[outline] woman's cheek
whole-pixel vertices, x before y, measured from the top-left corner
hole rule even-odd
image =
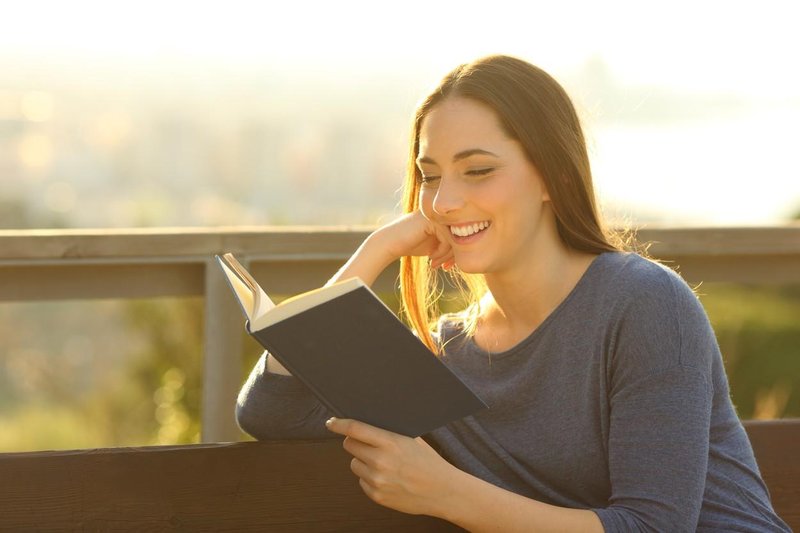
[[[420,191],[419,196],[419,202],[420,210],[427,220],[433,221],[433,210],[432,206],[434,195],[431,191],[427,190],[423,187]]]

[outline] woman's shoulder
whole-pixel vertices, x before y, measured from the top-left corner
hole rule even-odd
[[[601,256],[603,260],[599,266],[600,273],[599,278],[601,284],[614,293],[615,298],[638,301],[645,300],[651,300],[676,303],[687,298],[696,299],[694,291],[675,269],[671,266],[633,252],[611,252]],[[679,269],[679,264],[674,266]]]
[[[667,265],[634,253],[613,253],[602,263],[606,270],[599,275],[605,317],[612,322],[624,321],[655,332],[668,328],[679,331],[690,331],[699,328],[704,330],[708,328],[708,319],[701,303],[695,291],[674,268],[679,268],[679,265]]]
[[[634,253],[625,253],[611,259],[615,266],[613,272],[608,275],[608,302],[610,306],[609,319],[615,323],[620,333],[632,335],[639,343],[648,338],[657,340],[656,344],[665,344],[671,338],[681,347],[676,354],[679,362],[699,365],[698,356],[706,366],[708,359],[697,354],[711,355],[713,351],[708,349],[713,343],[714,336],[707,315],[696,293],[677,271],[670,266]],[[691,360],[689,347],[698,343],[703,345],[703,350],[694,350],[695,354]],[[656,352],[658,348],[654,346],[651,351]]]

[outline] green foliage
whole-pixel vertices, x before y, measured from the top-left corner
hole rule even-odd
[[[0,429],[0,451],[24,451],[71,448],[73,449],[98,447],[98,443],[105,442],[107,436],[103,427],[96,424],[87,424],[87,418],[84,412],[73,405],[65,404],[50,404],[38,402],[23,406],[4,415]]]
[[[741,418],[775,418],[800,416],[800,286],[765,287],[725,284],[702,285],[698,292],[715,330],[726,367],[733,401]]]
[[[182,300],[142,300],[129,302],[126,306],[126,316],[130,325],[144,335],[147,341],[134,359],[128,370],[131,386],[137,390],[138,399],[135,404],[139,411],[137,425],[148,437],[149,442],[156,444],[176,444],[200,442],[200,416],[202,396],[203,318],[203,303],[201,299]]]

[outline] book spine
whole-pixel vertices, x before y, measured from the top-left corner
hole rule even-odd
[[[269,346],[269,342],[263,339],[255,332],[251,332],[248,327],[249,334],[261,344],[267,351],[269,355],[271,355],[295,377],[301,381],[317,398],[321,402],[337,417],[344,418],[345,416],[339,409],[328,401],[318,390],[314,385],[309,382],[290,364]],[[267,371],[265,366],[265,372]]]

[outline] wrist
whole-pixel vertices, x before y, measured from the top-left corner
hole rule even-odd
[[[292,374],[279,362],[270,354],[266,351],[266,369],[268,373],[287,376],[292,376]]]
[[[394,260],[379,240],[375,237],[373,233],[365,239],[348,261],[327,283],[330,284],[352,277],[359,277],[366,285],[371,286],[379,276]]]
[[[374,261],[381,265],[385,269],[394,262],[398,260],[401,256],[393,252],[385,237],[386,235],[386,228],[379,228],[370,234],[365,240],[361,247],[362,252],[372,257]]]
[[[455,524],[463,523],[466,511],[465,504],[469,505],[469,495],[464,492],[465,487],[468,487],[470,482],[474,477],[450,464],[451,468],[449,475],[442,477],[445,481],[437,507],[432,514],[437,517]]]

